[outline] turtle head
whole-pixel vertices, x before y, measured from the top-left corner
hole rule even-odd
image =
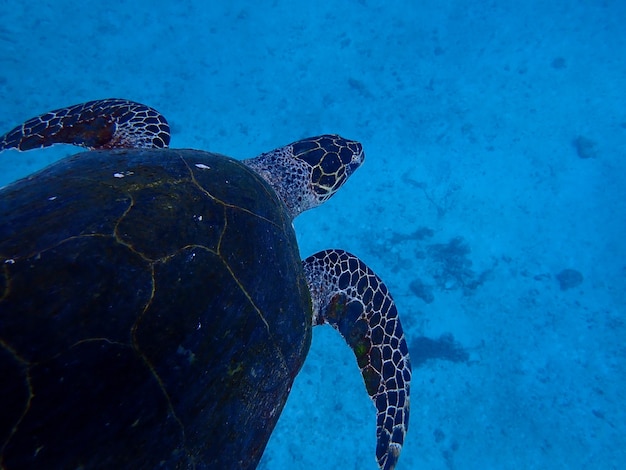
[[[361,164],[365,158],[361,143],[335,135],[322,135],[300,140],[285,146],[244,161],[246,165],[254,170],[269,183],[288,208],[290,215],[294,218],[304,211],[316,207],[329,199]]]

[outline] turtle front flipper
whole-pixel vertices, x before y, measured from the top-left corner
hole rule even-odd
[[[368,392],[377,409],[377,440],[376,457],[380,468],[386,470],[395,469],[408,427],[409,418],[411,369],[408,350],[403,331],[394,302],[384,283],[373,271],[354,255],[341,250],[325,250],[309,257],[303,261],[304,269],[311,292],[313,307],[313,325],[328,323],[338,330],[354,352]]]
[[[133,148],[167,148],[170,140],[170,128],[164,116],[154,109],[142,104],[123,99],[103,99],[75,105],[51,111],[31,119],[0,137],[0,151],[8,149],[28,150],[47,147],[59,143],[71,144],[92,149]]]

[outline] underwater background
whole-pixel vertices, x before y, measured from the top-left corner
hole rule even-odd
[[[385,280],[398,305],[412,355],[413,369],[411,423],[398,469],[617,469],[626,466],[626,121],[626,2],[622,0],[540,1],[384,1],[378,0],[312,1],[23,1],[3,0],[0,30],[0,134],[41,112],[93,99],[115,97],[139,101],[160,110],[173,126],[172,147],[200,148],[244,159],[310,135],[335,132],[364,143],[366,163],[331,201],[295,221],[302,257],[328,247],[344,248],[360,256]],[[260,469],[375,469],[375,415],[351,351],[330,327],[314,328],[313,345],[262,460]],[[80,149],[59,146],[26,153],[8,151],[0,155],[0,187]]]

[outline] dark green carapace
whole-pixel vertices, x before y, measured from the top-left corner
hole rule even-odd
[[[311,302],[290,217],[281,201],[265,181],[239,161],[196,150],[140,149],[87,152],[61,161],[0,191],[0,467],[9,470],[24,468],[255,468],[308,350],[311,338]]]

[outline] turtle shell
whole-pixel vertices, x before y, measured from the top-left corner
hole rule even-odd
[[[3,469],[30,468],[254,468],[259,460],[309,348],[311,337],[311,302],[290,217],[270,186],[245,165],[227,157],[195,150],[145,149],[89,152],[70,157],[0,190],[0,463]]]

